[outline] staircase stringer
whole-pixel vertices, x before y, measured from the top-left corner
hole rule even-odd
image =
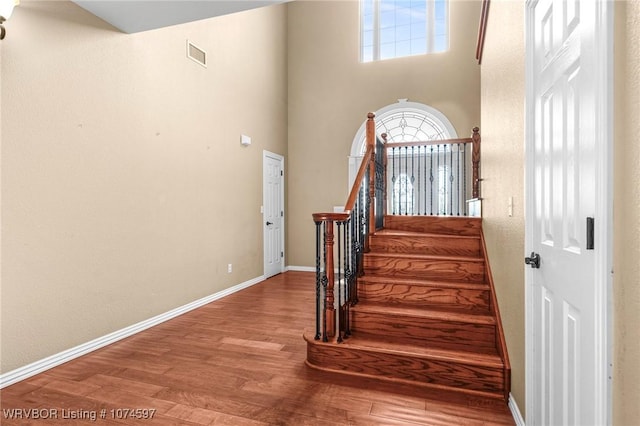
[[[511,369],[506,342],[504,335],[504,331],[500,314],[498,302],[494,283],[486,244],[485,240],[483,227],[481,225],[480,230],[481,250],[485,265],[485,277],[486,281],[490,287],[491,310],[496,322],[496,334],[497,350],[504,364],[504,395],[505,401],[509,401],[510,390],[511,386]]]

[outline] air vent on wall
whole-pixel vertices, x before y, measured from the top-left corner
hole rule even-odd
[[[206,68],[206,52],[198,47],[188,40],[187,41],[187,57],[196,62]]]

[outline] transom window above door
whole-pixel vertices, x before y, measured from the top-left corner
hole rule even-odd
[[[360,0],[361,56],[361,62],[367,62],[408,56],[448,51],[449,46],[448,28],[449,16],[449,9],[448,0]]]

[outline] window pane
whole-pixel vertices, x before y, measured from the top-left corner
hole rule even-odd
[[[446,10],[447,8],[446,1],[442,0],[435,0],[435,17],[436,21],[443,21],[446,17]]]
[[[395,27],[391,27],[389,28],[385,28],[380,31],[380,43],[382,44],[389,43],[393,43],[396,41],[395,32]]]
[[[386,43],[380,45],[380,59],[389,59],[395,57],[395,43]]]
[[[361,0],[361,15],[372,14],[374,13],[374,9],[373,4],[374,4],[374,0]]]
[[[363,16],[362,25],[362,30],[365,31],[371,31],[373,30],[374,16],[373,14],[368,14]]]
[[[427,37],[426,24],[425,22],[421,22],[420,24],[412,24],[411,27],[411,38],[414,39],[421,38],[425,38]]]
[[[442,52],[447,50],[448,48],[448,42],[446,36],[437,36],[435,37],[434,46],[434,52]]]
[[[373,31],[366,31],[362,33],[362,38],[361,42],[362,46],[373,46],[374,43],[373,38]]]
[[[399,8],[396,12],[396,21],[395,25],[397,26],[401,26],[408,25],[411,23],[412,14],[411,13],[411,9],[407,8]]]
[[[387,10],[385,11],[381,9],[380,16],[380,28],[387,28],[394,27],[395,25],[395,9]]]
[[[418,39],[412,39],[411,42],[411,54],[414,55],[419,54],[423,54],[427,53],[427,42],[426,38],[422,38]]]
[[[362,47],[361,57],[362,55],[362,62],[369,62],[373,61],[373,46]]]
[[[422,16],[423,20],[426,15],[427,6],[427,1],[425,0],[412,0],[411,2],[411,6],[410,6],[413,12],[417,14]]]
[[[412,41],[408,40],[407,41],[403,41],[399,42],[396,43],[396,52],[395,57],[401,57],[408,56],[412,55],[411,46],[411,42]]]
[[[406,25],[404,26],[400,26],[396,27],[396,38],[395,38],[397,42],[403,41],[407,41],[411,39],[411,27],[410,25]]]

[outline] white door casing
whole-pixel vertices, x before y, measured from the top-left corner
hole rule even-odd
[[[583,2],[576,0],[540,0],[526,2],[527,91],[526,194],[526,250],[540,255],[540,269],[526,267],[526,347],[527,425],[571,425],[606,424],[610,422],[609,331],[611,321],[608,307],[611,278],[611,107],[611,5],[602,0]],[[587,248],[587,217],[595,219],[594,249]]]
[[[284,263],[284,157],[267,151],[263,151],[263,225],[264,247],[264,276],[267,278],[282,272]]]

